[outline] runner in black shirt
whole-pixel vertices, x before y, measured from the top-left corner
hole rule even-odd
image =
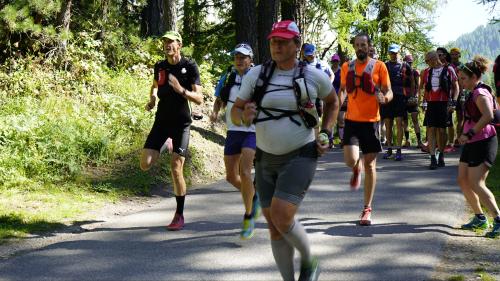
[[[172,221],[167,227],[170,230],[181,230],[184,225],[183,211],[186,192],[186,185],[183,175],[183,167],[189,141],[189,133],[191,121],[191,111],[189,102],[202,103],[203,99],[198,68],[196,63],[181,56],[182,39],[179,33],[174,31],[169,31],[162,37],[166,59],[155,64],[154,71],[154,78],[150,93],[150,100],[146,105],[146,110],[150,111],[154,108],[158,97],[159,100],[154,123],[146,141],[142,152],[140,164],[142,170],[148,170],[158,159],[162,149],[168,138],[172,139],[173,151],[171,162],[171,172],[177,204],[176,212]]]

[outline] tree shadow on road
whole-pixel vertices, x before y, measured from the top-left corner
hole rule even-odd
[[[323,233],[327,235],[334,236],[357,237],[372,237],[376,235],[405,234],[427,233],[431,232],[444,234],[449,236],[462,237],[477,237],[476,235],[466,234],[461,235],[448,230],[446,229],[455,230],[457,229],[453,227],[445,224],[410,224],[402,222],[400,223],[388,223],[374,224],[370,226],[360,226],[357,221],[325,222],[305,222],[303,221],[315,220],[311,218],[306,218],[308,219],[301,220],[306,228],[308,233]],[[316,226],[325,226],[327,225],[335,225],[325,229],[313,228]]]

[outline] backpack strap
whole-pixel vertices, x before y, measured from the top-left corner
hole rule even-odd
[[[298,114],[298,111],[294,110],[286,110],[274,108],[265,108],[260,105],[265,94],[272,91],[267,91],[267,88],[270,84],[270,80],[275,69],[276,65],[275,61],[269,60],[262,65],[258,80],[257,80],[252,100],[256,103],[258,112],[257,113],[257,117],[261,111],[263,113],[268,117],[260,118],[255,118],[253,123],[256,123],[271,120],[276,120],[280,119],[284,117],[288,117],[291,121],[299,126],[302,125],[298,121],[292,118],[292,116]],[[270,112],[277,112],[282,114],[274,115]],[[301,62],[304,64],[306,62]]]

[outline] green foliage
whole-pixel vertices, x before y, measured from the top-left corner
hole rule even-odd
[[[453,42],[450,43],[446,46],[454,47],[458,47],[462,50],[461,54],[462,56],[462,60],[467,61],[473,58],[474,56],[479,54],[488,58],[493,61],[500,53],[500,22],[495,24],[489,24],[484,26],[480,26],[473,31],[469,33],[463,35],[458,38]]]
[[[0,72],[2,104],[3,109],[0,113],[0,138],[1,142],[0,153],[0,181],[3,187],[24,185],[28,186],[77,178],[86,165],[97,165],[108,162],[130,152],[130,148],[137,148],[142,140],[145,128],[149,126],[150,119],[142,108],[150,81],[145,79],[146,73],[121,72],[114,74],[109,74],[103,70],[98,71],[98,64],[85,64],[86,60],[82,60],[79,65],[72,66],[72,72],[55,71],[45,66],[27,60],[15,66],[4,66]]]
[[[495,196],[497,203],[500,204],[500,165],[496,164],[491,167],[489,173],[488,177],[486,181],[486,185],[491,191]],[[497,152],[497,155],[500,155],[500,148]]]

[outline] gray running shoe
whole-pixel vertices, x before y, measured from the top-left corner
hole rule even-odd
[[[313,257],[310,265],[308,266],[301,266],[300,274],[299,277],[298,281],[317,281],[320,273],[319,264],[317,257]]]

